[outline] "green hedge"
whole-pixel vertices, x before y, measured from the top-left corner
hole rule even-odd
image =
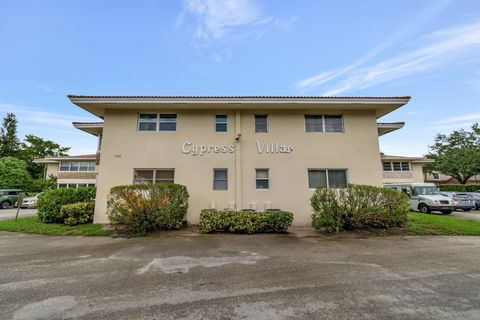
[[[440,185],[438,186],[440,191],[462,192],[475,192],[480,189],[480,185],[476,184],[463,185],[461,184],[446,184],[444,185]]]
[[[293,218],[292,212],[280,211],[250,212],[248,211],[234,211],[228,210],[216,211],[207,209],[201,211],[199,226],[202,231],[210,232],[219,231],[249,233],[272,232],[281,232],[286,231],[288,227],[292,224]]]
[[[38,203],[38,214],[40,222],[49,223],[64,223],[64,218],[61,212],[61,207],[64,205],[80,202],[90,202],[95,200],[96,191],[96,187],[83,187],[79,188],[60,188],[46,191],[39,196]]]
[[[327,231],[347,229],[349,230],[360,229],[381,228],[386,229],[391,227],[400,226],[407,221],[407,214],[409,210],[408,198],[402,193],[395,190],[365,185],[354,185],[350,184],[345,188],[336,190],[334,189],[321,188],[317,189],[311,199],[311,205],[314,211],[312,218],[312,226],[317,229],[326,228]]]
[[[108,199],[107,211],[107,215],[111,223],[120,231],[141,235],[157,230],[178,229],[183,226],[187,214],[189,194],[186,187],[182,185],[170,183],[158,183],[156,184],[132,185],[125,185],[113,187],[110,192]]]
[[[81,224],[92,223],[93,221],[95,202],[79,202],[71,204],[63,205],[61,208],[61,214],[64,220],[64,223],[68,225],[76,225]]]

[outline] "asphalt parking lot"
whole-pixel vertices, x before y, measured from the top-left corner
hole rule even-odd
[[[347,236],[318,237],[307,233],[303,236],[286,234],[266,235],[196,234],[182,231],[162,233],[157,236],[131,239],[100,237],[56,237],[0,232],[0,314],[3,319],[275,319],[480,319],[480,237],[371,237]]]
[[[15,218],[17,212],[17,208],[10,208],[8,209],[0,209],[0,220],[3,220]],[[19,213],[19,217],[23,217],[34,216],[38,213],[36,209],[20,209]]]

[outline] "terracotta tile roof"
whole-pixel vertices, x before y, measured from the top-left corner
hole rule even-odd
[[[410,99],[410,96],[182,96],[184,95],[176,96],[161,96],[149,95],[127,96],[108,95],[104,96],[96,95],[78,95],[70,94],[66,96],[69,98],[91,98],[114,99],[136,99],[140,98],[155,99],[155,98],[162,99],[216,99],[220,100],[225,99],[288,99],[347,99]]]

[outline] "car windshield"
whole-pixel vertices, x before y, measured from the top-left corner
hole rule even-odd
[[[414,189],[417,195],[434,195],[439,193],[438,189],[434,186],[415,186]]]

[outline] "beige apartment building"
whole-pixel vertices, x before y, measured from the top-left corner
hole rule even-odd
[[[273,208],[293,211],[295,225],[310,225],[310,198],[317,186],[337,187],[350,183],[383,186],[385,174],[379,148],[379,136],[401,128],[403,123],[379,123],[378,119],[407,103],[411,97],[328,97],[230,96],[226,97],[162,96],[87,96],[69,95],[71,102],[104,120],[100,122],[89,123],[75,122],[74,127],[99,137],[97,164],[95,222],[106,223],[107,195],[113,186],[126,184],[164,181],[182,184],[187,187],[190,195],[188,222],[194,224],[198,223],[200,210],[207,208],[222,208],[264,210]]]

